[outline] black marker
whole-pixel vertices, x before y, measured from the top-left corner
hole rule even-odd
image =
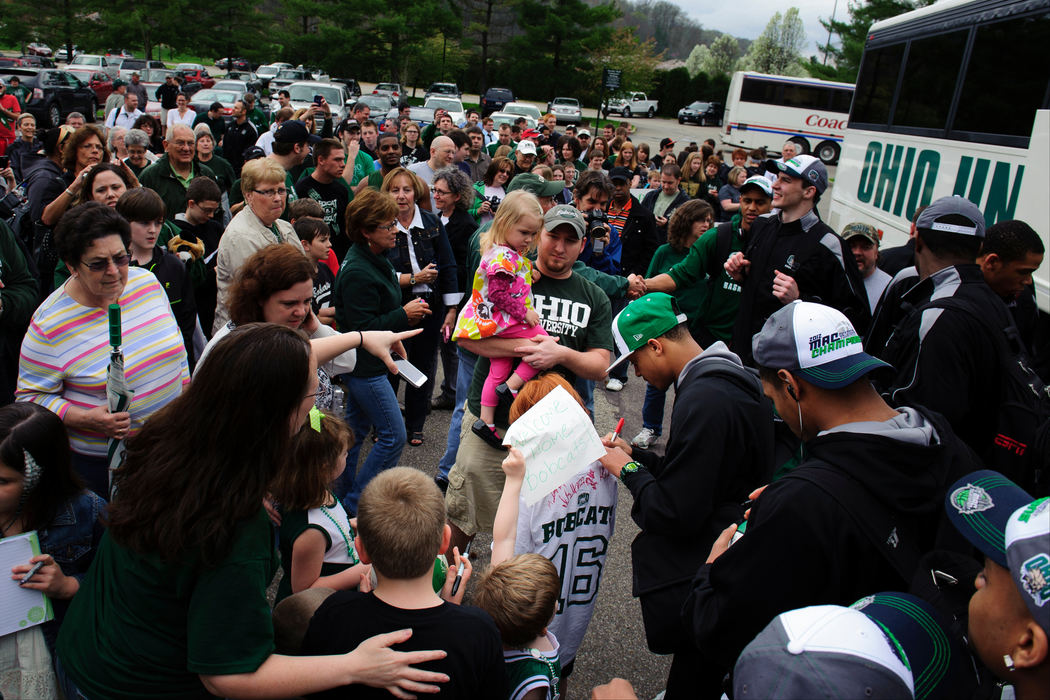
[[[462,576],[464,572],[465,565],[465,561],[469,556],[469,550],[473,540],[471,540],[466,546],[460,557],[460,562],[457,568],[457,573],[451,591],[452,596],[456,595],[462,582]]]

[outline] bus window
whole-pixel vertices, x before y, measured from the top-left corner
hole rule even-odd
[[[893,125],[898,126],[934,129],[943,132],[947,126],[947,119],[969,33],[968,29],[911,41],[897,104],[893,117]]]
[[[774,105],[779,104],[777,93],[780,86],[777,82],[748,77],[745,77],[741,88],[740,101]]]
[[[851,121],[864,124],[885,126],[889,121],[889,115],[893,97],[895,92],[905,45],[903,43],[866,51],[855,91]]]
[[[1050,64],[1046,57],[1046,41],[1050,34],[1050,14],[995,23],[978,27],[952,131],[1023,137],[1026,146],[1036,111],[1042,104],[1050,79]]]
[[[853,96],[853,92],[849,90],[830,90],[831,98],[831,102],[830,109],[835,112],[848,113],[849,111]]]
[[[805,109],[827,109],[829,102],[829,91],[821,87],[798,85],[784,85],[782,106]]]

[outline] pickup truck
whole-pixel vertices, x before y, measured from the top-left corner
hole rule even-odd
[[[623,117],[628,118],[635,114],[642,115],[652,118],[658,110],[658,100],[648,100],[645,93],[637,92],[632,92],[622,96],[609,99],[603,110],[603,114],[606,118],[611,113],[616,113]]]

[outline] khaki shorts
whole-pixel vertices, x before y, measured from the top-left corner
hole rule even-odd
[[[477,418],[469,410],[465,410],[461,430],[461,438],[455,462],[448,476],[449,484],[445,498],[448,520],[468,536],[474,536],[479,532],[492,533],[494,519],[503,490],[505,479],[501,464],[507,453],[491,447],[471,431],[471,427]]]

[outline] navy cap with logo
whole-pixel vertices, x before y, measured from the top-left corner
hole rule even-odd
[[[847,386],[874,370],[891,366],[864,352],[861,338],[845,315],[833,308],[816,303],[797,300],[778,310],[767,319],[760,332],[755,334],[752,340],[753,357],[757,365],[776,370],[785,369],[797,374],[813,385],[827,389],[835,389]]]
[[[629,182],[633,179],[634,172],[627,168],[622,166],[618,166],[612,168],[609,172],[609,178],[614,182],[618,180]]]
[[[1008,571],[1035,621],[1050,635],[1050,526],[1050,498],[1036,499],[1001,473],[989,470],[981,470],[967,475],[949,487],[946,497],[946,511],[952,523],[966,539],[991,560]]]
[[[962,235],[968,235],[985,238],[985,222],[984,215],[974,203],[967,199],[958,195],[952,195],[939,198],[924,209],[917,218],[915,223],[916,228]]]
[[[303,122],[299,120],[287,120],[278,126],[274,135],[274,141],[278,143],[297,144],[306,142],[317,143],[322,139],[308,130]]]
[[[818,193],[823,193],[828,185],[828,177],[825,165],[817,158],[807,155],[798,155],[786,161],[776,163],[779,169],[792,177],[801,178],[807,185],[816,187]]]

